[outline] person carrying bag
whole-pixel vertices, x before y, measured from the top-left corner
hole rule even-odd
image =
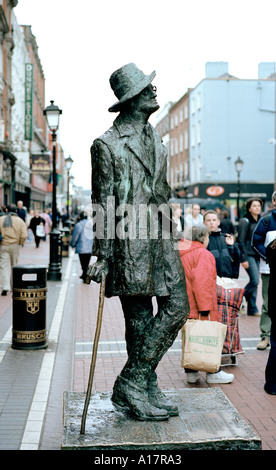
[[[208,315],[209,321],[205,321],[193,319],[188,319],[182,330],[183,347],[182,350],[182,368],[198,371],[203,371],[209,373],[216,373],[219,371],[221,363],[221,355],[227,328],[227,325],[221,323],[216,321],[210,321],[210,315]]]
[[[184,325],[182,329],[182,358],[181,365],[184,367],[188,383],[196,383],[200,378],[199,370],[206,372],[206,379],[207,383],[229,383],[233,381],[235,375],[223,372],[220,368],[221,362],[221,357],[227,326],[220,322],[217,299],[216,284],[217,275],[215,259],[212,253],[206,249],[209,242],[209,229],[204,225],[194,227],[188,233],[184,233],[185,238],[180,241],[179,246],[180,254],[186,277],[187,290],[190,307],[190,313],[189,318]]]
[[[44,229],[45,221],[44,219],[40,217],[38,211],[34,211],[34,215],[30,221],[29,227],[32,231],[34,235],[36,248],[38,248],[41,240],[45,237],[45,233]],[[43,229],[43,233],[42,235],[42,231]]]
[[[40,224],[36,226],[36,236],[39,237],[43,238],[45,237],[45,233],[43,225],[43,223],[40,223]]]

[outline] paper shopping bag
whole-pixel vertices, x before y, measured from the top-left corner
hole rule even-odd
[[[205,321],[193,319],[188,319],[182,329],[182,367],[198,371],[203,371],[211,373],[217,372],[219,370],[221,363],[221,355],[227,328],[227,325],[214,321]]]

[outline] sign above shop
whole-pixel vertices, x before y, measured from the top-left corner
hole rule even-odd
[[[26,64],[25,65],[25,140],[32,140],[33,136],[33,65],[29,63],[28,63]]]
[[[212,185],[214,186],[209,186],[206,190],[207,195],[211,196],[216,197],[223,194],[225,190],[224,189],[222,186],[216,185]]]
[[[40,154],[41,155],[32,155],[31,158],[31,170],[32,174],[39,174],[43,175],[51,173],[51,167],[49,159],[49,155],[43,154],[44,155]]]

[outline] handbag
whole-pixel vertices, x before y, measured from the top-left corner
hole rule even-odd
[[[216,321],[210,321],[210,314],[209,316],[209,320],[204,321],[195,319],[188,319],[182,329],[182,367],[198,371],[202,371],[211,373],[215,373],[219,370],[221,363],[221,355],[227,328],[227,325]]]
[[[37,224],[36,231],[36,236],[39,237],[45,237],[45,234],[44,229],[42,224],[38,225]]]

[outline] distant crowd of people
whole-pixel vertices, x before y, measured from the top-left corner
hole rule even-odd
[[[181,258],[185,271],[190,308],[190,318],[196,318],[218,320],[218,309],[216,299],[216,289],[217,277],[235,279],[239,277],[240,264],[246,271],[249,279],[244,289],[244,296],[247,306],[247,316],[260,316],[260,323],[261,339],[257,346],[258,350],[263,350],[270,346],[270,351],[265,373],[265,391],[270,394],[276,394],[276,337],[275,302],[273,295],[273,282],[275,286],[276,256],[276,190],[272,195],[272,202],[266,213],[262,212],[263,200],[257,197],[249,198],[245,204],[245,213],[239,221],[236,231],[227,211],[202,209],[198,204],[193,204],[189,214],[184,216],[181,205],[176,203],[172,204],[172,214],[178,239]],[[234,378],[234,374],[227,374],[220,369],[216,374],[207,373],[207,383],[231,383]],[[200,378],[197,370],[186,370],[188,383],[195,383]],[[262,308],[260,313],[256,303],[260,275],[262,279]]]
[[[263,201],[257,197],[249,198],[245,204],[245,213],[238,223],[236,231],[227,211],[200,208],[199,204],[193,204],[189,213],[184,215],[181,205],[176,203],[171,205],[176,235],[179,241],[180,254],[186,277],[188,295],[190,306],[190,318],[218,320],[218,310],[216,289],[217,277],[235,279],[239,277],[240,265],[247,271],[249,279],[244,288],[244,298],[247,305],[247,316],[260,316],[260,340],[256,349],[263,350],[270,346],[270,352],[265,374],[266,378],[265,389],[269,394],[276,394],[276,340],[275,299],[273,295],[273,282],[275,286],[276,258],[276,190],[272,195],[272,205],[266,213],[262,213]],[[18,263],[19,249],[26,242],[34,240],[35,246],[39,247],[41,240],[45,240],[52,228],[51,210],[38,211],[34,210],[27,211],[21,200],[15,205],[7,205],[0,213],[0,281],[1,295],[5,296],[11,289],[11,268]],[[91,257],[93,238],[92,226],[86,212],[81,212],[75,224],[70,244],[79,257],[82,273],[80,277],[85,283],[87,270]],[[216,373],[207,373],[206,379],[208,383],[231,383],[235,376],[220,370]],[[196,383],[199,378],[198,370],[185,370],[188,383]],[[262,282],[262,307],[259,313],[257,305],[257,291],[261,276]],[[59,220],[64,227],[67,218],[65,212],[62,217],[59,213]]]
[[[40,212],[36,210],[31,210],[28,212],[22,201],[18,201],[16,205],[10,204],[1,208],[0,213],[0,281],[1,295],[5,297],[11,289],[12,285],[11,274],[11,268],[18,264],[19,252],[19,247],[24,245],[25,242],[30,242],[34,240],[36,248],[38,248],[41,240],[45,240],[51,229],[52,223],[50,210],[44,210]]]
[[[35,210],[29,210],[23,205],[23,201],[18,201],[16,205],[12,204],[5,206],[0,209],[0,288],[2,296],[6,296],[12,287],[11,270],[18,262],[19,254],[19,248],[26,243],[34,242],[36,248],[39,248],[41,241],[46,241],[49,234],[52,228],[52,216],[51,209]],[[82,272],[81,279],[85,282],[86,273],[91,256],[93,239],[93,235],[91,221],[88,221],[88,216],[86,212],[82,211],[77,218],[75,226],[72,234],[71,245],[79,256]],[[68,220],[68,214],[64,209],[61,214],[57,212],[57,226],[65,226]],[[90,224],[89,228],[85,227],[87,223]],[[91,237],[87,236],[89,231]]]

